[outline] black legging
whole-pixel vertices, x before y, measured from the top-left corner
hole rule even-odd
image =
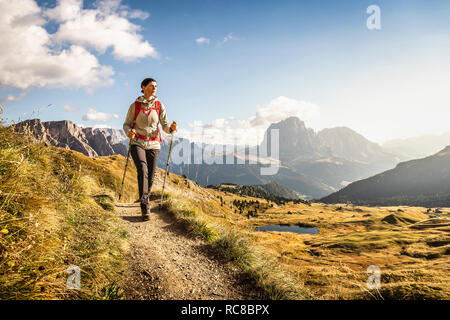
[[[137,169],[138,179],[139,193],[139,197],[141,206],[148,206],[149,197],[152,186],[157,165],[157,162],[160,150],[158,149],[154,149],[146,150],[139,146],[135,145],[131,145],[131,154],[135,165]]]

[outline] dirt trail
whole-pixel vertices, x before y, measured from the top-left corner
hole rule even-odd
[[[150,221],[141,222],[140,209],[138,204],[119,204],[118,209],[121,216],[128,224],[131,237],[130,241],[128,278],[125,290],[124,299],[159,299],[163,300],[172,299],[214,299],[231,299],[241,300],[264,299],[265,297],[261,290],[255,287],[253,280],[245,276],[231,263],[224,263],[214,254],[205,241],[189,233],[166,210],[159,210],[157,203],[154,199],[151,203]]]

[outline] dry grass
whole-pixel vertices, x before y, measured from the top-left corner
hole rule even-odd
[[[246,246],[255,248],[272,261],[283,274],[288,274],[293,281],[289,280],[290,286],[297,282],[302,298],[321,299],[450,299],[450,280],[448,274],[448,256],[450,252],[450,228],[448,219],[450,208],[440,208],[440,219],[428,219],[436,215],[433,210],[427,213],[427,208],[402,206],[388,207],[367,207],[342,204],[332,205],[314,203],[310,206],[290,203],[277,207],[266,206],[265,200],[200,187],[181,177],[171,174],[171,179],[177,182],[172,189],[180,206],[188,206],[192,212],[186,216],[195,217],[192,225],[199,225],[198,229],[219,230],[226,228],[233,233],[218,242],[218,230],[207,236],[212,243],[223,244],[225,255],[241,257],[246,257],[245,250],[239,249]],[[253,228],[270,224],[298,224],[319,228],[319,234],[314,235],[285,232],[256,232]],[[246,210],[243,214],[235,213],[231,204],[234,199],[247,200],[259,200],[261,204],[257,217],[247,217]],[[377,265],[381,270],[381,289],[368,290],[366,282],[369,276],[366,269],[372,265]],[[221,205],[220,196],[226,204]],[[254,268],[258,269],[258,263],[254,263]],[[195,221],[201,217],[201,223]],[[243,237],[248,240],[240,242]],[[271,281],[276,281],[274,276]]]
[[[259,248],[252,237],[244,233],[225,221],[219,219],[215,219],[211,216],[205,213],[200,204],[194,200],[176,192],[170,193],[170,192],[165,195],[167,199],[163,204],[179,221],[183,221],[192,232],[208,241],[213,248],[227,261],[232,261],[244,272],[250,275],[256,282],[258,286],[264,289],[269,299],[304,299],[308,297],[308,293],[299,280],[280,269],[275,260],[272,256],[264,252]]]
[[[280,264],[284,267],[304,279],[306,287],[310,289],[314,298],[320,299],[450,299],[450,283],[448,273],[448,258],[450,243],[448,222],[444,217],[433,225],[421,230],[422,220],[427,219],[426,208],[410,207],[361,207],[357,208],[347,207],[337,210],[338,206],[328,206],[316,203],[310,211],[296,214],[297,217],[287,217],[290,221],[311,223],[320,230],[319,235],[295,234],[288,235],[277,232],[267,232],[259,237],[261,243],[269,250],[278,251]],[[369,276],[366,271],[370,265],[377,265],[381,270],[381,290],[368,290],[366,283]],[[400,219],[388,220],[392,223],[384,221],[385,216],[393,215]],[[272,214],[268,213],[262,220],[270,221]],[[276,247],[280,243],[284,243],[283,248]],[[277,221],[284,219],[279,217],[273,217]],[[254,225],[260,224],[255,221]]]
[[[117,157],[104,157],[93,159],[73,151],[30,143],[26,138],[11,133],[8,128],[0,127],[0,299],[109,299],[120,298],[120,279],[125,266],[123,257],[127,243],[127,233],[123,223],[115,214],[113,202],[121,180],[120,165],[123,169],[124,160]],[[68,290],[66,286],[67,275],[66,271],[69,265],[78,265],[81,270],[81,290]],[[124,197],[124,201],[135,197],[136,189],[127,188]]]

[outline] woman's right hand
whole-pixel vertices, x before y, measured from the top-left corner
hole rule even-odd
[[[133,139],[135,137],[136,133],[134,129],[131,129],[128,133],[128,137],[131,139]]]

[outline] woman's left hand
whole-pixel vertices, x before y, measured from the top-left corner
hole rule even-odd
[[[172,121],[174,122],[170,125],[171,132],[177,131],[177,125],[176,121]]]

